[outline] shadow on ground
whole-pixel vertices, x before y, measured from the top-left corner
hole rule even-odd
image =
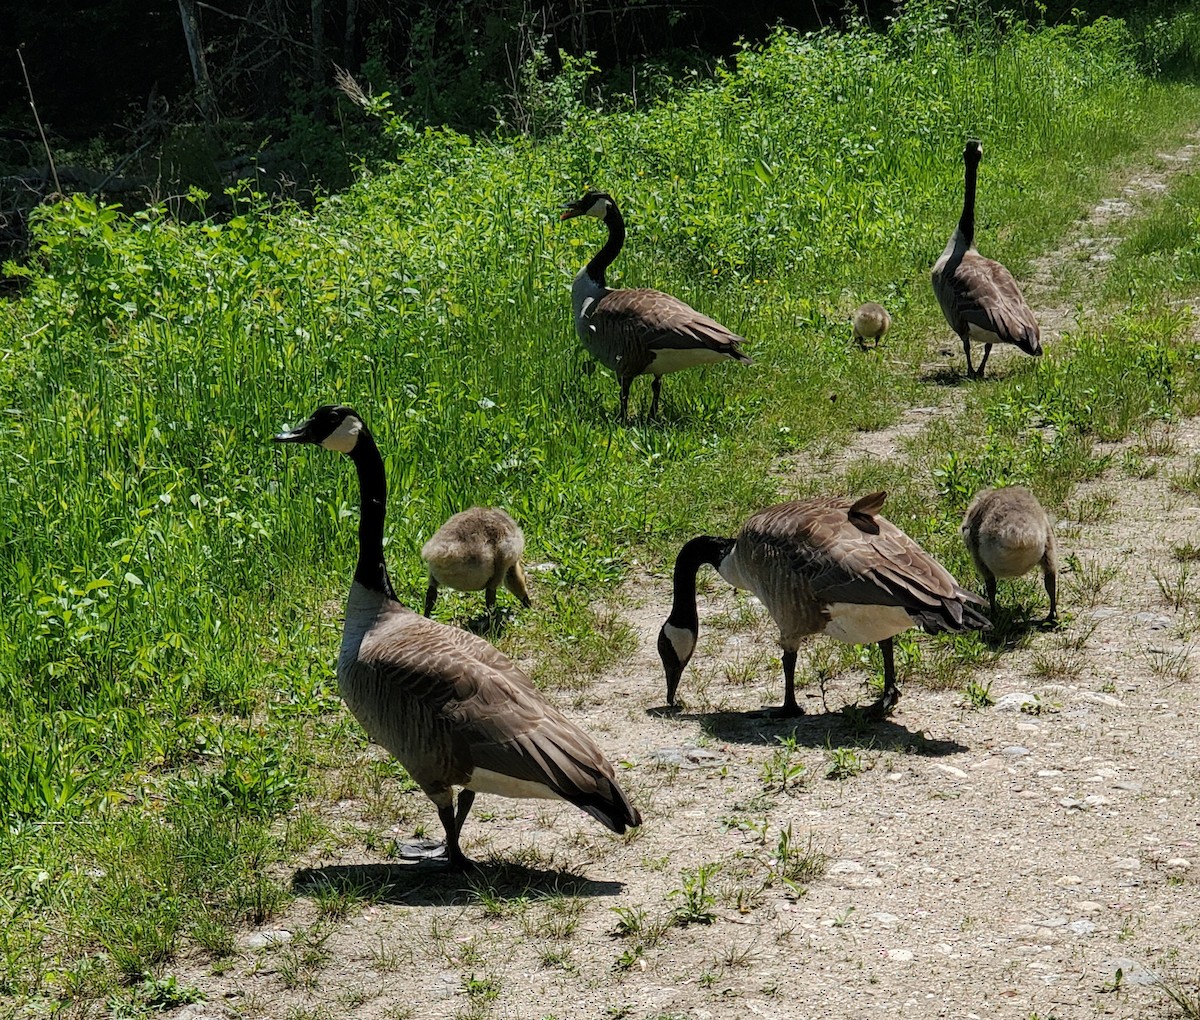
[[[547,899],[561,896],[592,897],[618,896],[624,888],[623,882],[595,881],[568,871],[547,871],[504,862],[480,862],[467,872],[450,870],[443,859],[432,858],[399,862],[336,865],[297,869],[292,878],[292,890],[299,896],[321,897],[332,893],[379,903],[431,906],[476,904],[487,898],[506,898]]]
[[[808,714],[784,719],[766,713],[690,712],[660,707],[646,710],[648,714],[699,722],[703,732],[715,739],[731,743],[775,745],[782,739],[794,739],[797,746],[817,748],[838,747],[858,747],[866,749],[897,750],[929,757],[941,757],[968,752],[971,748],[956,741],[932,738],[921,731],[913,731],[890,719],[880,720],[869,719],[853,705],[839,713]]]

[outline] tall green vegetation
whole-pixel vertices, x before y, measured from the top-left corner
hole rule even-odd
[[[362,739],[331,722],[336,614],[321,607],[344,590],[356,539],[354,474],[333,458],[290,458],[267,442],[273,431],[329,400],[356,405],[379,437],[392,485],[388,554],[402,599],[420,603],[419,544],[451,513],[473,503],[504,505],[523,524],[533,561],[546,641],[572,642],[592,631],[586,606],[618,581],[633,556],[655,559],[689,530],[726,530],[778,491],[771,458],[888,422],[905,402],[933,400],[915,370],[935,319],[926,276],[958,213],[963,138],[980,135],[987,146],[980,226],[990,253],[1019,271],[1074,218],[1119,155],[1166,139],[1196,91],[1141,78],[1120,22],[1035,31],[1014,23],[994,38],[953,33],[935,3],[913,3],[886,34],[777,35],[710,81],[682,89],[652,109],[600,115],[574,104],[560,134],[541,141],[498,138],[475,142],[447,130],[416,131],[393,119],[397,163],[309,211],[268,209],[250,187],[231,193],[239,212],[227,221],[180,224],[159,207],[128,217],[79,197],[37,212],[37,256],[21,299],[0,306],[0,475],[0,819],[0,995],[67,999],[150,973],[189,936],[215,952],[229,945],[222,926],[267,918],[284,895],[264,865],[306,843],[305,814],[278,821],[312,790],[332,744]],[[631,224],[618,282],[663,286],[749,337],[756,368],[696,370],[671,380],[662,426],[616,428],[613,379],[589,368],[570,327],[569,279],[602,240],[591,222],[556,225],[558,207],[591,183],[621,198]],[[906,324],[885,359],[864,359],[848,348],[844,313],[864,296],[885,300]],[[1061,389],[1053,352],[1041,372]]]

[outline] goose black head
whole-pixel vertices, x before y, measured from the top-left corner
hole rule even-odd
[[[273,436],[273,442],[286,442],[310,443],[343,453],[349,454],[357,444],[359,435],[366,429],[361,418],[352,408],[341,405],[322,405],[315,410],[304,423],[294,428]]]
[[[967,141],[964,151],[963,157],[965,162],[977,165],[981,161],[983,153],[983,148],[981,142],[975,138]]]
[[[614,205],[610,196],[604,192],[589,190],[581,198],[574,202],[566,204],[560,216],[560,221],[583,215],[589,215],[599,219],[604,220],[610,207]]]
[[[657,644],[665,675],[667,704],[673,706],[682,674],[696,647],[697,635],[690,629],[675,626],[668,622],[661,628]]]

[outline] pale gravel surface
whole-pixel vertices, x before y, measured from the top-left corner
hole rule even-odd
[[[806,779],[787,793],[764,791],[763,769],[794,725],[745,714],[782,697],[774,628],[750,601],[715,581],[702,596],[701,652],[683,681],[684,711],[666,715],[654,639],[669,602],[669,576],[661,569],[629,585],[620,613],[637,634],[637,652],[565,705],[617,761],[647,820],[638,838],[624,843],[570,807],[481,797],[464,833],[467,853],[529,866],[485,864],[481,880],[507,897],[497,912],[434,864],[383,864],[384,848],[364,846],[364,802],[329,804],[327,818],[347,833],[343,850],[305,860],[285,880],[348,879],[373,891],[376,903],[319,923],[317,900],[304,894],[260,931],[240,933],[242,952],[220,969],[201,956],[179,961],[174,973],[210,997],[174,1016],[575,1018],[744,1017],[1059,1018],[1172,1016],[1152,975],[1200,983],[1200,728],[1196,593],[1200,578],[1187,577],[1184,609],[1168,606],[1155,575],[1171,584],[1182,576],[1171,547],[1200,541],[1200,505],[1169,485],[1200,453],[1200,423],[1193,420],[1140,450],[1158,474],[1143,480],[1124,475],[1119,454],[1105,476],[1078,489],[1069,504],[1102,519],[1059,523],[1061,554],[1082,568],[1059,578],[1063,630],[1033,636],[975,674],[999,702],[983,712],[966,709],[959,690],[931,690],[907,676],[898,710],[888,722],[854,732],[836,710],[868,697],[864,667],[840,671],[822,692],[810,685],[795,740]],[[718,862],[716,922],[672,929],[627,970],[613,967],[633,941],[614,936],[615,907],[643,907],[652,918],[668,915],[682,870]],[[828,854],[829,869],[799,896],[768,880],[778,832],[790,824],[795,841]],[[888,456],[933,413],[917,412],[892,429],[859,439],[850,456]],[[854,747],[868,768],[856,777],[827,780],[828,747]],[[416,793],[402,799],[409,816],[391,834],[405,839],[418,821],[439,832],[432,806]],[[495,1001],[472,1001],[466,981],[497,980]],[[555,933],[563,903],[580,912],[573,933]],[[817,639],[804,655],[828,662],[829,642]],[[324,941],[310,964],[297,964],[318,934]],[[767,843],[743,825],[767,821]],[[836,472],[848,459],[837,455],[825,467]]]

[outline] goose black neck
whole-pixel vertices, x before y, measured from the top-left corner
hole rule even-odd
[[[718,569],[721,562],[733,547],[735,539],[708,536],[700,536],[689,541],[681,548],[675,563],[673,579],[673,601],[671,611],[667,621],[670,625],[698,633],[698,614],[696,600],[696,579],[699,568],[706,563]]]
[[[978,162],[967,159],[965,171],[964,202],[958,228],[969,247],[973,242],[975,218],[976,186],[978,168]]]
[[[350,455],[356,466],[360,488],[359,557],[353,578],[369,590],[379,592],[395,602],[396,596],[390,582],[383,554],[383,538],[386,509],[386,480],[383,459],[371,434],[364,426]]]
[[[603,220],[608,229],[608,238],[605,244],[586,266],[587,275],[603,287],[607,286],[605,276],[606,270],[620,251],[624,243],[626,235],[623,217],[615,204],[609,203]]]

